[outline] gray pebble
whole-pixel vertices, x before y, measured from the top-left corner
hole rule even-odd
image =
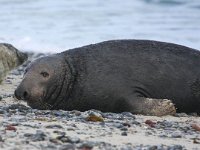
[[[121,114],[127,117],[129,117],[133,119],[137,119],[136,118],[132,113],[128,112],[122,112]]]
[[[129,130],[125,127],[123,127],[119,130],[123,131],[127,131]]]
[[[121,135],[123,136],[127,136],[127,132],[122,132]]]
[[[181,138],[182,136],[182,134],[178,132],[173,132],[171,135],[172,138]]]
[[[55,125],[57,124],[53,125],[47,125],[46,128],[53,129],[60,129],[64,128],[60,125]]]
[[[73,144],[67,143],[69,144],[64,144],[59,147],[58,149],[61,150],[75,150],[75,145]]]
[[[89,150],[93,148],[94,147],[94,143],[89,141],[85,141],[87,142],[80,143],[78,146],[77,144],[77,148],[81,149],[85,149]]]
[[[38,141],[44,141],[46,136],[46,135],[43,131],[39,130],[38,131],[37,129],[36,134],[34,134],[28,133],[24,134],[24,136],[31,140],[35,142]]]
[[[122,123],[113,123],[113,127],[119,128],[123,128],[124,127]]]

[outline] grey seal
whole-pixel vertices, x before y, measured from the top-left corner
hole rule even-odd
[[[176,112],[187,112],[185,113],[195,112],[200,113],[200,53],[198,50],[175,44],[163,42],[146,40],[112,40],[68,50],[57,54],[37,59],[26,70],[24,78],[16,90],[14,95],[19,99],[26,100],[29,105],[33,108],[42,109],[49,109],[78,110],[83,111],[91,109],[97,109],[106,112],[119,112],[128,111],[136,114],[155,115],[159,116],[173,114]]]

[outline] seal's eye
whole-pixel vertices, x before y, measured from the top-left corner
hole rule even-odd
[[[49,76],[50,75],[46,72],[42,72],[40,73],[44,78],[45,76],[45,78]]]

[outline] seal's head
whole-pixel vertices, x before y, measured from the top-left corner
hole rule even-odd
[[[30,65],[27,68],[24,74],[24,77],[22,81],[15,91],[15,96],[17,99],[21,99],[27,101],[28,105],[32,107],[32,108],[43,109],[61,109],[59,108],[58,108],[61,101],[64,101],[64,97],[66,100],[67,92],[68,94],[70,88],[71,74],[72,73],[70,68],[69,65],[64,58],[58,55],[53,55],[46,57],[40,58],[36,60]]]

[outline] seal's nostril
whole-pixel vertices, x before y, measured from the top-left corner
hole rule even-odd
[[[26,90],[23,94],[24,99],[26,99],[28,96],[28,92]]]
[[[22,98],[18,95],[17,90],[15,90],[14,94],[17,99],[21,99]]]

